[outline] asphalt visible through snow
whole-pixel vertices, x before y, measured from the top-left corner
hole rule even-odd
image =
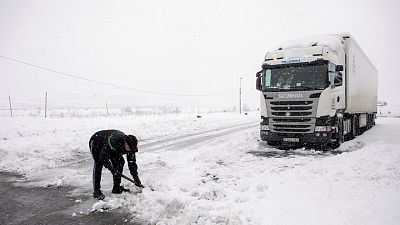
[[[88,213],[84,212],[84,214],[74,213],[80,205],[76,201],[77,197],[72,197],[67,194],[74,189],[71,187],[61,187],[43,188],[39,187],[29,188],[15,185],[15,181],[19,176],[12,174],[0,172],[0,224],[5,225],[34,225],[38,224],[42,225],[46,224],[57,225],[95,225],[132,224],[128,214],[123,209],[104,212]]]

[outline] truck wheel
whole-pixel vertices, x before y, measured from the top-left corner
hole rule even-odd
[[[374,123],[374,119],[373,114],[368,114],[367,127],[368,130],[371,129]]]
[[[341,144],[337,141],[334,142],[330,143],[329,143],[328,147],[332,148],[330,149],[335,149],[339,148]]]
[[[350,140],[354,139],[356,137],[357,133],[357,117],[355,116],[353,116],[351,120],[351,127]]]
[[[370,114],[367,114],[367,121],[366,130],[369,130],[371,126],[370,123],[371,125],[370,120]]]
[[[342,142],[343,144],[344,140],[343,119],[339,119],[337,122],[337,127],[336,140],[336,144],[338,148]]]

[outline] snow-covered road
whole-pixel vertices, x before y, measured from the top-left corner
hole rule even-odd
[[[259,141],[257,121],[258,115],[241,116],[229,115],[209,115],[200,120],[190,117],[153,119],[149,118],[144,121],[113,120],[115,126],[122,130],[136,128],[133,132],[142,140],[137,157],[141,179],[146,187],[141,192],[125,181],[124,185],[136,190],[137,194],[110,195],[111,179],[109,172],[105,171],[102,186],[107,197],[104,202],[97,202],[89,207],[89,211],[104,208],[126,207],[135,219],[147,223],[160,225],[165,224],[400,224],[400,141],[398,137],[400,130],[400,118],[380,118],[373,129],[351,141],[345,143],[335,152],[324,153],[312,150],[300,149],[287,151],[274,149]],[[12,133],[1,132],[0,156],[3,160],[0,168],[25,173],[27,178],[21,183],[39,186],[59,186],[72,185],[77,187],[73,193],[77,196],[91,194],[91,159],[84,163],[72,164],[91,155],[87,154],[87,139],[81,141],[85,135],[90,137],[92,130],[107,126],[103,123],[99,125],[82,120],[81,123],[54,121],[63,125],[64,129],[57,127],[54,137],[50,135],[56,127],[44,123],[34,122],[37,127],[25,126],[18,122],[3,121]],[[46,166],[29,163],[31,157]],[[56,135],[65,133],[64,140]],[[48,156],[53,146],[55,153]],[[74,125],[82,128],[75,130]],[[70,154],[63,155],[64,150]],[[35,147],[41,144],[42,149]]]
[[[140,144],[139,147],[142,151],[146,152],[153,151],[158,151],[156,150],[164,151],[174,149],[181,149],[189,147],[192,145],[203,142],[223,136],[250,128],[254,128],[259,126],[259,122],[249,122],[245,123],[227,126],[215,128],[214,129],[193,133],[182,135],[176,137],[160,138],[157,140],[148,143]]]

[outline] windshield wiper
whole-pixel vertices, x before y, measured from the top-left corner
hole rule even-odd
[[[280,90],[280,88],[275,86],[270,86],[272,87],[267,87],[263,90],[265,91],[274,92],[279,92]]]
[[[299,86],[297,87],[293,87],[290,89],[295,90],[305,90],[303,91],[309,90],[313,90],[316,88],[307,87],[303,86]]]
[[[272,87],[267,87],[263,90],[269,92],[279,92],[296,91],[303,91],[316,90],[320,90],[324,88],[316,88],[303,86],[299,86],[297,87],[286,88]]]
[[[290,89],[293,90],[299,90],[303,91],[314,90],[322,90],[323,88],[314,87],[300,86],[298,87],[294,87]]]

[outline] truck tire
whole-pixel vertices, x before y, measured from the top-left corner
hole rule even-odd
[[[338,119],[337,123],[337,127],[336,140],[335,145],[334,143],[335,148],[339,147],[342,142],[343,144],[344,140],[344,134],[343,119]]]
[[[353,115],[351,119],[351,129],[350,138],[349,138],[350,140],[354,139],[357,135],[357,131],[358,133],[357,128],[358,128],[357,125],[358,127],[357,122],[357,116],[355,115]]]

